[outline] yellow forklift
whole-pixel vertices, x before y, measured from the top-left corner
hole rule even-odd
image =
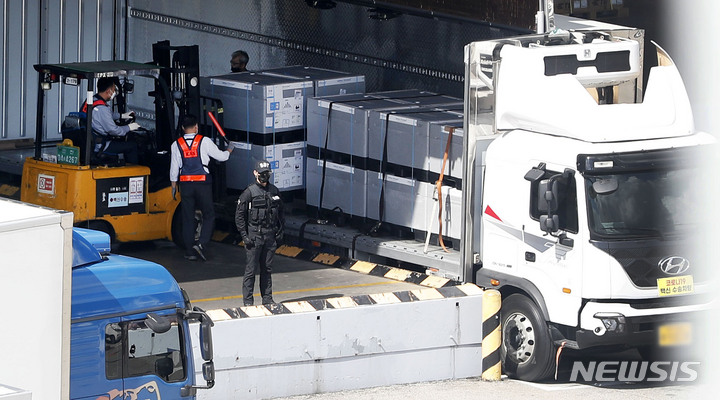
[[[141,241],[168,238],[181,246],[181,221],[179,210],[179,196],[173,199],[169,181],[170,146],[179,134],[178,121],[187,113],[198,115],[200,111],[199,94],[197,86],[199,69],[197,46],[172,47],[167,40],[153,45],[153,63],[146,64],[126,61],[108,61],[55,64],[39,64],[34,66],[39,75],[38,107],[34,157],[29,157],[24,161],[21,188],[21,201],[74,212],[74,225],[100,230],[109,233],[115,242]],[[91,126],[95,80],[102,77],[114,78],[119,93],[114,102],[118,113],[125,113],[126,96],[133,91],[135,77],[153,78],[155,90],[148,95],[155,97],[155,130],[143,130],[133,138],[139,145],[139,165],[126,164],[118,155],[93,153],[93,141]],[[70,113],[63,124],[61,143],[48,142],[43,134],[44,92],[51,89],[53,84],[76,85],[87,80],[87,113]],[[57,148],[57,156],[53,154],[52,146]],[[115,121],[120,125],[132,121]]]

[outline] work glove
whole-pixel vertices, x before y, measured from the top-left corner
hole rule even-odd
[[[134,119],[135,117],[135,113],[134,111],[131,111],[124,113],[120,116],[124,119]]]
[[[131,131],[134,131],[139,129],[142,127],[137,123],[133,122],[127,125]]]
[[[232,142],[228,142],[226,149],[227,151],[232,152],[235,147]]]
[[[177,186],[173,186],[172,189],[172,196],[173,200],[177,201],[176,195],[177,191]]]
[[[246,249],[249,250],[250,250],[255,247],[255,245],[253,241],[251,241],[247,236],[243,238],[243,241]]]

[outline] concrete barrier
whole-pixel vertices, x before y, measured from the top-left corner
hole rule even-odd
[[[213,330],[216,383],[214,389],[198,391],[198,399],[260,399],[398,384],[480,376],[482,372],[481,357],[482,325],[482,290],[472,283],[444,288],[430,288],[411,291],[288,303],[272,307],[257,306],[208,311],[216,324]],[[198,349],[194,347],[196,366],[202,365]],[[196,331],[192,342],[198,343]]]

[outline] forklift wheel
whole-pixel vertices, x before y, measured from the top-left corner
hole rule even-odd
[[[95,230],[107,233],[110,237],[111,243],[115,243],[115,234],[114,230],[112,226],[109,222],[102,220],[92,220],[88,221],[86,226],[88,230],[89,229]],[[83,222],[81,225],[85,225]]]
[[[180,204],[176,209],[173,217],[171,229],[172,240],[176,245],[182,249],[186,248],[183,238],[183,226],[181,214],[181,209],[182,205]]]

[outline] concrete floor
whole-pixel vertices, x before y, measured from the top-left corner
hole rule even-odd
[[[166,267],[188,294],[193,304],[207,310],[242,306],[242,281],[247,251],[241,246],[216,242],[211,242],[207,247],[206,255],[209,261],[190,261],[183,259],[184,252],[169,241],[163,240],[123,244],[115,247],[113,252],[156,262]],[[273,298],[277,302],[317,299],[420,289],[417,285],[359,273],[277,255],[275,259],[273,269]],[[255,304],[259,304],[259,278],[256,277]]]

